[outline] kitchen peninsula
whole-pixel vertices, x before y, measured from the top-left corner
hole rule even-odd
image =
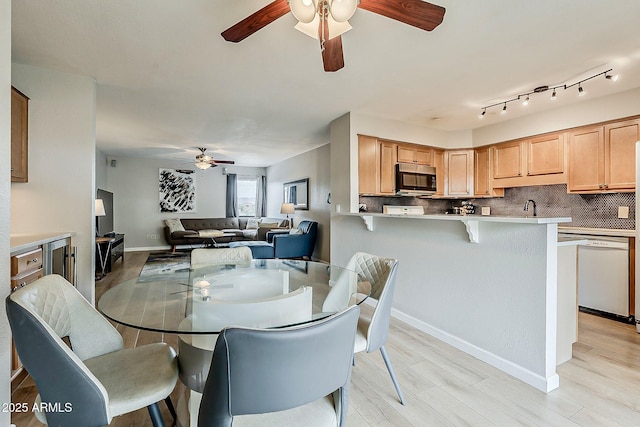
[[[332,262],[343,265],[355,251],[365,251],[399,259],[398,281],[393,306],[394,316],[474,356],[547,393],[559,386],[559,380],[556,369],[557,293],[557,231],[559,223],[571,222],[571,218],[517,217],[442,215],[402,215],[338,213],[332,216],[331,227],[332,238],[341,243],[332,247]]]

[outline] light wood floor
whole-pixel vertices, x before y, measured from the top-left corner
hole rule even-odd
[[[400,405],[379,352],[357,355],[353,373],[347,426],[515,426],[640,426],[640,336],[632,326],[581,313],[579,317],[579,342],[574,344],[572,360],[558,367],[561,387],[547,395],[504,373],[394,319],[392,323],[387,348],[405,395],[407,406]],[[124,263],[116,262],[114,271],[96,285],[97,298],[107,289],[138,275],[149,252],[126,253]],[[127,347],[163,340],[175,347],[175,336],[141,331],[119,326]],[[113,419],[112,426],[152,426],[147,411],[143,410]],[[26,402],[31,406],[36,394],[34,383],[29,378],[13,393],[13,403]],[[11,421],[19,427],[40,426],[32,414],[15,414]],[[185,387],[179,384],[173,395],[174,404]],[[166,421],[171,418],[161,403]]]

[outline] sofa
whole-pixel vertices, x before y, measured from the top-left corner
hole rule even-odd
[[[289,223],[287,219],[262,217],[262,218],[237,217],[233,218],[189,218],[165,220],[164,235],[166,241],[175,252],[177,245],[198,245],[214,243],[221,244],[227,244],[233,241],[248,241],[255,240],[266,241],[267,232],[273,229],[287,229]]]
[[[267,232],[268,242],[259,241],[234,241],[229,243],[229,247],[235,247],[246,246],[250,248],[254,259],[267,258],[294,258],[311,259],[315,246],[317,237],[318,223],[314,221],[304,220],[295,228],[286,233],[279,233]]]

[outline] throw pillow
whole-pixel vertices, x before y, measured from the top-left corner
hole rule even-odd
[[[168,219],[164,221],[166,222],[165,223],[169,228],[171,233],[175,232],[176,231],[185,231],[185,229],[182,224],[180,220],[181,219]]]
[[[247,230],[252,229],[258,229],[260,224],[261,219],[259,218],[249,218],[247,222],[246,228]]]
[[[291,229],[289,232],[290,235],[296,235],[303,234],[303,232],[302,230],[298,228],[293,228],[295,229]]]
[[[265,223],[261,222],[259,225],[259,228],[267,228],[269,229],[278,228],[278,223]]]

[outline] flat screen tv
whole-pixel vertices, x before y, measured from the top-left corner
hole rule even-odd
[[[97,216],[97,235],[103,237],[114,233],[113,208],[113,193],[98,188],[96,196],[97,199],[102,199],[104,205],[106,216]]]

